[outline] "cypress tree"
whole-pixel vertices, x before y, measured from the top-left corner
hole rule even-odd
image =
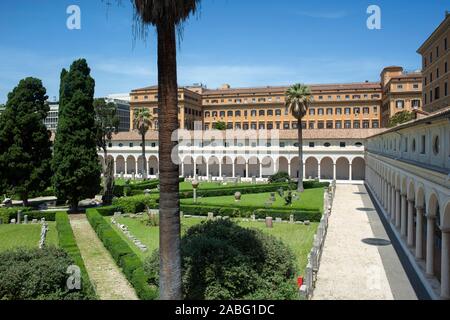
[[[50,134],[43,122],[50,110],[47,102],[46,90],[43,86],[41,80],[32,77],[21,80],[9,95],[6,107],[0,118],[0,183],[6,190],[20,197],[26,207],[29,196],[43,191],[50,185],[51,169],[51,159],[52,155],[51,148]]]
[[[74,61],[68,72],[65,68],[61,72],[60,95],[60,104],[58,126],[54,148],[53,167],[53,185],[59,199],[63,199],[68,201],[72,210],[77,210],[79,201],[88,198],[94,197],[100,190],[100,182],[101,168],[98,158],[96,144],[96,137],[95,116],[93,104],[95,81],[90,75],[90,69],[85,59]]]

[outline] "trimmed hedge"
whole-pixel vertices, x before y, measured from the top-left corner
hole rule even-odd
[[[82,257],[76,242],[70,223],[68,215],[66,212],[57,212],[56,215],[56,227],[58,235],[59,246],[66,251],[73,260],[75,264],[79,267],[81,271],[82,281],[82,290],[85,294],[93,299],[97,298],[95,291],[90,280]]]
[[[160,182],[159,179],[149,180],[141,182],[134,184],[130,184],[128,185],[130,193],[130,195],[135,195],[142,194],[144,190],[149,189],[156,189]],[[120,185],[122,186],[115,185],[114,188],[113,192],[114,196],[119,197],[125,196],[124,195],[124,191],[125,185]],[[179,181],[180,183],[185,181],[185,178],[180,178]]]
[[[23,222],[23,217],[24,215],[28,215],[28,220],[30,221],[34,219],[38,219],[39,220],[43,218],[47,221],[55,221],[55,218],[56,212],[51,212],[33,211],[32,208],[26,208],[18,207],[16,208],[9,208],[5,209],[5,208],[0,209],[0,220],[1,218],[3,224],[9,224],[11,219],[17,219],[17,215],[18,211],[22,211],[22,220]]]
[[[308,220],[314,222],[319,222],[323,214],[319,211],[309,211],[290,209],[274,209],[252,208],[253,207],[245,208],[238,208],[218,206],[194,205],[185,205],[181,204],[181,210],[184,215],[207,216],[210,211],[217,216],[228,216],[232,218],[250,218],[254,214],[257,219],[264,219],[269,216],[275,218],[280,218],[286,221],[290,219],[290,215],[294,215],[294,221],[304,221]]]
[[[146,211],[146,206],[150,207],[154,207],[156,203],[155,199],[154,199],[149,196],[141,195],[136,195],[138,196],[117,198],[113,200],[113,204],[116,208],[120,208],[122,212],[129,213],[137,213]]]
[[[149,285],[149,278],[145,274],[142,261],[139,258],[133,251],[128,244],[111,226],[98,211],[97,209],[88,209],[86,214],[89,221],[96,233],[118,265],[122,268],[124,274],[127,278],[134,288],[139,298],[143,300],[155,300],[158,296],[158,289]]]

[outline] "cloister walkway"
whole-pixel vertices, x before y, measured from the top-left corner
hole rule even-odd
[[[79,248],[91,281],[95,288],[97,294],[100,300],[138,300],[137,296],[134,290],[125,277],[107,250],[99,239],[89,223],[85,215],[70,215],[70,222]]]
[[[364,185],[347,185],[337,185],[333,211],[329,221],[329,227],[313,297],[316,300],[415,300],[417,297],[397,254],[390,240]]]

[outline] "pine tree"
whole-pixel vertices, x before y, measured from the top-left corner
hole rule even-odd
[[[6,107],[0,118],[0,184],[8,191],[20,197],[26,207],[29,196],[43,191],[50,185],[52,152],[51,147],[50,134],[43,122],[49,111],[49,107],[46,102],[46,90],[43,86],[41,80],[33,78],[27,78],[20,81],[18,85],[8,96]]]
[[[101,167],[98,159],[96,143],[96,137],[95,116],[93,104],[95,81],[90,75],[90,69],[85,59],[80,59],[72,63],[69,71],[63,69],[61,74],[59,119],[54,150],[53,167],[54,174],[52,182],[58,198],[67,200],[72,210],[76,211],[80,200],[94,197],[100,190],[100,183]]]

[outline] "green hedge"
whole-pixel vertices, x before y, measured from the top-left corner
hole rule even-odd
[[[37,219],[39,220],[43,218],[47,221],[55,221],[55,216],[56,212],[51,212],[33,211],[32,208],[27,208],[18,207],[14,208],[4,208],[0,209],[0,220],[1,218],[3,224],[9,224],[11,219],[17,219],[17,215],[18,211],[22,210],[22,222],[23,220],[25,215],[28,215],[28,220],[30,223],[33,219]]]
[[[87,218],[100,239],[116,262],[122,269],[129,282],[132,284],[139,298],[143,300],[155,300],[158,296],[158,292],[156,288],[150,286],[148,277],[145,275],[142,262],[139,258],[133,251],[125,240],[118,234],[98,211],[97,209],[87,209]]]
[[[245,208],[238,208],[218,206],[194,205],[184,205],[182,204],[180,208],[184,215],[207,216],[210,211],[216,216],[228,216],[232,218],[250,218],[254,214],[257,219],[264,219],[269,216],[274,218],[280,218],[287,221],[290,219],[290,215],[294,215],[294,221],[304,221],[308,220],[314,222],[319,222],[323,214],[319,211],[309,211],[290,209],[274,209],[252,208],[253,207]]]
[[[129,187],[130,195],[135,195],[142,194],[144,190],[149,189],[156,189],[160,182],[158,179],[154,180],[149,180],[133,184],[130,184]],[[115,197],[120,197],[124,196],[124,190],[125,186],[123,185],[116,185],[115,184],[113,193]],[[185,181],[185,178],[180,178],[179,181],[180,183]]]
[[[141,195],[136,195],[138,196],[117,198],[113,200],[113,204],[116,208],[120,208],[124,213],[137,213],[146,211],[146,206],[153,208],[156,203],[155,199],[149,196]]]
[[[56,215],[56,227],[58,234],[59,247],[65,250],[74,261],[75,265],[76,265],[80,268],[82,277],[82,290],[85,294],[94,299],[97,298],[93,287],[90,281],[84,262],[79,249],[76,242],[70,223],[68,215],[66,212],[57,212]]]

